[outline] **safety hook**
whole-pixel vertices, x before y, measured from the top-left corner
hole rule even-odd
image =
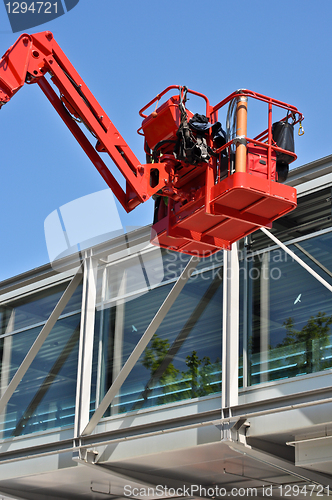
[[[300,120],[299,124],[299,128],[298,135],[300,136],[304,135],[305,132],[303,126],[302,127],[302,123]]]

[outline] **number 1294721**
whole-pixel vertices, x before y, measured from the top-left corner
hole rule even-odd
[[[23,2],[10,2],[6,3],[6,6],[8,14],[24,14],[28,13],[33,14],[58,14],[58,2],[50,3],[52,2],[44,2],[38,1],[36,2],[29,2],[31,3]]]

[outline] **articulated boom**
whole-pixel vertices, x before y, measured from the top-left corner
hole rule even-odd
[[[141,164],[99,104],[56,42],[51,31],[30,35],[21,35],[0,61],[0,108],[25,84],[37,83],[127,212],[155,195],[155,214],[151,242],[181,252],[203,256],[216,252],[221,248],[230,248],[231,244],[262,226],[270,226],[273,221],[296,207],[296,190],[280,183],[289,163],[296,158],[293,146],[275,137],[273,130],[274,125],[280,137],[299,121],[301,130],[302,114],[293,106],[245,89],[234,92],[215,106],[211,106],[206,96],[185,87],[169,86],[139,111],[143,121],[138,133],[144,136],[147,164]],[[268,127],[253,139],[247,137],[247,105],[248,97],[267,103]],[[186,107],[188,93],[205,99],[205,115],[192,114]],[[107,153],[125,178],[126,186],[124,191],[102,159],[102,153]],[[232,119],[233,129],[227,123],[227,135],[218,121],[218,111],[228,104],[227,122]],[[285,116],[276,125],[272,123],[272,111],[275,107],[285,110]],[[83,122],[97,142],[94,147],[76,122]],[[160,99],[172,89],[177,93],[158,107]],[[143,113],[155,103],[155,110],[148,115]],[[50,84],[47,75],[51,78],[57,93]]]
[[[147,199],[162,186],[157,185],[152,189],[149,182],[150,172],[150,166],[141,164],[124,140],[57,43],[51,32],[44,32],[32,35],[22,34],[13,46],[5,53],[0,62],[0,106],[8,102],[19,89],[26,83],[37,83],[77,140],[124,208],[128,212]],[[120,186],[100,156],[101,152],[107,152],[126,179],[126,193]],[[97,139],[97,145],[93,147],[74,119],[79,119],[83,121]],[[52,81],[61,93],[59,97],[44,76],[50,73]]]

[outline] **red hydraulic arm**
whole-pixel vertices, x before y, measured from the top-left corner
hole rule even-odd
[[[47,31],[32,35],[22,34],[13,46],[9,48],[0,61],[0,107],[7,103],[20,88],[26,83],[30,84],[37,83],[113,192],[125,210],[129,212],[139,204],[144,202],[165,185],[166,175],[159,175],[160,182],[154,182],[154,188],[150,184],[150,173],[151,165],[141,165],[139,161],[129,147],[57,43],[51,32]],[[123,190],[102,159],[100,154],[107,152],[126,180],[126,191]],[[82,121],[97,139],[97,143],[94,147],[90,141],[77,124],[75,120]],[[60,96],[55,92],[46,77],[47,73],[59,91]],[[161,164],[158,169],[162,172],[165,170],[165,166]]]
[[[278,163],[290,163],[297,158],[292,145],[283,150],[273,133],[272,109],[277,109],[286,115],[276,124],[286,128],[299,123],[301,133],[303,116],[294,106],[245,89],[236,91],[212,107],[206,96],[185,87],[169,86],[141,109],[142,125],[138,132],[144,136],[147,164],[141,164],[99,104],[56,42],[51,32],[47,31],[32,35],[22,34],[0,61],[0,107],[7,103],[23,85],[37,83],[97,169],[127,213],[154,195],[156,200],[151,240],[156,245],[192,255],[206,256],[223,248],[229,249],[233,243],[263,226],[271,227],[272,222],[296,207],[296,189],[282,183],[282,175],[278,176]],[[264,102],[267,107],[267,128],[253,139],[247,136],[247,103],[249,99]],[[194,114],[186,108],[187,93],[205,99],[205,115]],[[102,159],[102,153],[107,153],[125,178],[126,188],[122,188]],[[217,116],[227,106],[227,133],[221,141],[222,129]],[[92,144],[77,122],[82,122],[96,140],[96,145]],[[193,132],[189,125],[197,122],[208,124],[203,135],[199,126]],[[177,93],[159,106],[159,101],[171,90]],[[155,110],[148,115],[143,113],[155,104]],[[55,85],[56,93],[49,80]]]

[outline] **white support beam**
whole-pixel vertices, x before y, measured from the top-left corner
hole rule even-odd
[[[106,394],[98,407],[92,416],[90,421],[83,431],[82,436],[90,434],[94,429],[117,394],[124,382],[139,359],[141,355],[173,304],[195,269],[199,261],[198,257],[192,257],[166,298],[139,341]]]
[[[123,351],[124,333],[125,311],[125,301],[122,299],[116,302],[116,308],[114,330],[113,364],[112,376],[112,380],[115,380],[121,370],[123,363]],[[119,297],[124,296],[126,291],[127,275],[128,269],[122,269],[119,274],[119,278],[120,284],[118,291]],[[115,413],[118,413],[119,408],[117,405],[117,396],[114,401],[114,407],[113,409]]]
[[[14,330],[15,318],[16,311],[14,307],[10,312],[10,316],[5,332],[6,335],[3,339],[2,354],[0,366],[0,399],[5,392],[8,385],[10,381],[10,371],[12,351],[13,336],[9,334]],[[3,411],[0,416],[0,438],[3,438],[4,436],[6,417],[6,413],[7,412]]]
[[[97,272],[97,263],[92,254],[92,249],[85,255],[84,264],[83,289],[79,348],[77,378],[76,401],[74,432],[74,436],[78,437],[89,421],[91,389],[92,366],[95,321]]]
[[[95,407],[98,407],[100,400],[100,395],[104,389],[104,378],[102,375],[103,371],[106,361],[105,357],[105,353],[103,349],[103,338],[105,315],[105,306],[104,302],[106,297],[107,281],[107,269],[105,266],[102,271],[101,285],[100,298],[96,298],[97,301],[100,302],[98,309],[100,310],[99,333],[98,346],[97,377],[96,384],[96,388]],[[95,336],[97,333],[95,331]]]
[[[262,255],[260,278],[260,383],[267,382],[268,380],[269,358],[270,332],[270,291],[269,268],[270,267],[269,260],[270,254],[266,252]]]
[[[244,243],[242,266],[241,268],[244,274],[243,283],[243,294],[242,305],[241,305],[243,313],[243,340],[242,338],[243,346],[242,350],[243,360],[243,367],[242,371],[243,375],[243,386],[245,389],[248,385],[248,326],[250,314],[249,313],[249,287],[248,285],[249,269],[247,253],[247,238]]]
[[[234,243],[231,251],[224,250],[223,299],[223,336],[222,345],[223,349],[222,354],[222,411],[230,408],[238,404],[238,393],[239,353],[239,264],[237,243]]]
[[[307,264],[291,250],[285,245],[269,231],[265,228],[261,227],[261,231],[265,234],[281,248],[288,254],[298,263],[323,285],[331,292],[332,292],[332,285],[331,285],[325,280]]]
[[[14,330],[15,318],[15,309],[13,308],[10,313],[10,317],[5,331],[5,336],[3,340],[2,356],[0,370],[0,398],[2,397],[9,383],[10,367],[11,363],[12,347],[12,343],[13,339],[12,335],[8,335]]]
[[[38,353],[44,342],[48,336],[56,322],[72,296],[82,278],[82,269],[80,267],[76,274],[64,292],[48,319],[46,323],[37,337],[29,351],[16,372],[0,400],[0,414],[4,411],[8,402],[25,374]]]

